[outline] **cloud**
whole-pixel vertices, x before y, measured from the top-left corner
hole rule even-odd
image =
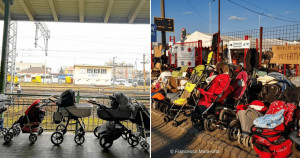
[[[273,15],[272,14],[268,14],[266,15],[273,18]]]
[[[284,14],[290,14],[294,12],[291,11],[285,11]]]
[[[187,11],[182,13],[184,15],[193,14],[193,12],[191,11]]]
[[[243,17],[242,17],[233,16],[229,17],[229,20],[235,20],[242,21],[247,19]]]

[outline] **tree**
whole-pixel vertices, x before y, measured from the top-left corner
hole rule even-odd
[[[64,74],[63,68],[61,67],[59,72],[60,74]]]

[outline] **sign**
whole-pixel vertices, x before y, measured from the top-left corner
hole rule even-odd
[[[238,41],[229,41],[229,45],[228,48],[231,49],[246,49],[248,48],[249,50],[250,46],[250,40],[242,40]]]
[[[193,48],[181,46],[177,46],[170,48],[172,49],[171,53],[172,57],[173,60],[173,54],[177,53],[177,66],[179,67],[188,65],[190,67],[195,67],[195,50],[194,46]],[[175,56],[174,57],[175,59]]]
[[[174,19],[165,18],[155,17],[154,18],[154,24],[155,24],[158,31],[163,31],[174,32]]]
[[[156,25],[155,24],[151,24],[151,42],[157,42],[157,36]]]
[[[270,62],[272,63],[283,64],[300,64],[300,45],[281,45],[279,46],[272,46],[273,57],[272,57]]]

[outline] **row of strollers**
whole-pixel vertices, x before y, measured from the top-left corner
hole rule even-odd
[[[147,141],[147,137],[149,137],[150,125],[150,115],[148,109],[141,103],[134,99],[130,99],[124,94],[120,92],[116,92],[111,96],[109,96],[110,100],[110,105],[104,105],[92,100],[88,100],[88,103],[75,103],[75,92],[72,90],[67,90],[59,96],[51,96],[50,98],[42,100],[36,100],[33,104],[28,107],[23,116],[16,120],[10,128],[1,128],[1,134],[6,142],[12,141],[13,137],[21,133],[29,133],[29,140],[32,144],[37,141],[37,135],[41,135],[44,130],[41,126],[46,114],[45,109],[47,105],[57,106],[57,110],[53,113],[53,122],[57,125],[56,130],[51,136],[51,142],[55,145],[59,145],[63,143],[64,137],[70,125],[76,125],[75,135],[74,140],[77,145],[83,144],[85,140],[85,126],[83,118],[88,117],[92,114],[93,105],[97,105],[97,117],[106,121],[105,123],[96,127],[94,131],[94,134],[99,140],[100,145],[105,149],[111,148],[113,141],[123,136],[133,148],[139,144],[141,145],[142,149],[149,150],[149,144]],[[125,121],[131,122],[134,125],[136,125],[136,131],[133,131],[127,128],[120,122]],[[4,106],[0,110],[1,114],[8,109]],[[75,123],[71,122],[75,119]]]
[[[180,115],[190,116],[193,126],[200,130],[212,132],[218,128],[227,132],[228,139],[232,141],[237,141],[241,145],[253,148],[260,157],[286,157],[292,153],[298,157],[300,157],[299,101],[300,101],[300,88],[294,86],[293,83],[282,74],[277,72],[272,72],[268,73],[260,70],[259,67],[253,68],[253,72],[249,73],[241,67],[236,67],[223,63],[218,63],[215,67],[208,65],[200,65],[195,67],[191,73],[188,82],[186,82],[185,87],[181,92],[175,93],[170,93],[165,89],[152,89],[152,108],[153,108],[165,113],[164,122],[171,122],[174,127],[181,125],[177,120]],[[162,75],[159,80],[163,81]],[[156,87],[160,86],[158,81]]]

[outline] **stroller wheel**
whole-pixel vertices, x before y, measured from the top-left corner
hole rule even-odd
[[[245,139],[245,145],[246,147],[250,147],[251,149],[251,141],[252,137],[251,136],[247,136]]]
[[[128,133],[130,133],[126,130],[125,129],[122,133],[122,138],[124,138],[126,140],[128,137]]]
[[[294,142],[293,141],[292,148],[292,154],[297,157],[300,157],[300,145],[299,145]]]
[[[11,140],[13,137],[13,133],[11,132],[7,132],[4,136],[4,141],[7,142],[11,141]]]
[[[67,130],[66,131],[66,126],[62,124],[58,125],[56,128],[56,132],[63,132],[61,133],[65,134]]]
[[[141,141],[140,146],[141,144],[142,149],[147,150],[150,148],[149,144],[145,141]]]
[[[35,143],[37,139],[37,135],[35,134],[31,134],[30,133],[29,140],[31,143]]]
[[[167,116],[164,117],[164,122],[166,122],[166,123],[170,121],[170,118]]]
[[[227,135],[229,140],[231,141],[235,141],[237,140],[237,136],[239,135],[241,130],[240,128],[240,124],[238,120],[234,120],[231,122],[230,123],[227,129]]]
[[[74,138],[75,143],[78,145],[80,145],[84,143],[85,139],[84,135],[81,134],[77,134]]]
[[[216,116],[212,114],[210,115],[209,116],[208,114],[207,119],[204,120],[204,129],[207,131],[211,132],[215,130],[216,128],[215,124],[214,123],[216,119]]]
[[[237,141],[239,145],[243,145],[243,137],[240,133],[237,138]]]
[[[2,135],[5,135],[7,131],[7,128],[3,128],[1,132]]]
[[[155,109],[159,109],[159,101],[154,101],[153,104],[153,108]]]
[[[12,130],[13,132],[12,131],[14,137],[15,136],[18,134],[17,128],[19,127],[14,126]]]
[[[64,138],[62,133],[60,132],[54,132],[51,136],[51,142],[55,145],[59,145],[63,142]]]
[[[177,127],[179,124],[175,119],[174,122],[172,124],[173,127]]]
[[[98,132],[98,129],[101,127],[97,126],[94,130],[94,133],[95,137],[100,138],[100,136]]]
[[[17,133],[18,136],[21,132],[21,130],[19,126],[16,127]]]
[[[139,144],[138,137],[132,134],[130,134],[128,139],[128,143],[133,147],[137,146]]]
[[[99,140],[100,144],[100,146],[105,149],[107,149],[111,147],[113,143],[113,142],[110,137],[109,135],[105,134],[106,135],[102,135],[100,138],[100,142]]]
[[[38,133],[40,136],[43,132],[44,130],[41,126],[40,129],[38,132]]]

